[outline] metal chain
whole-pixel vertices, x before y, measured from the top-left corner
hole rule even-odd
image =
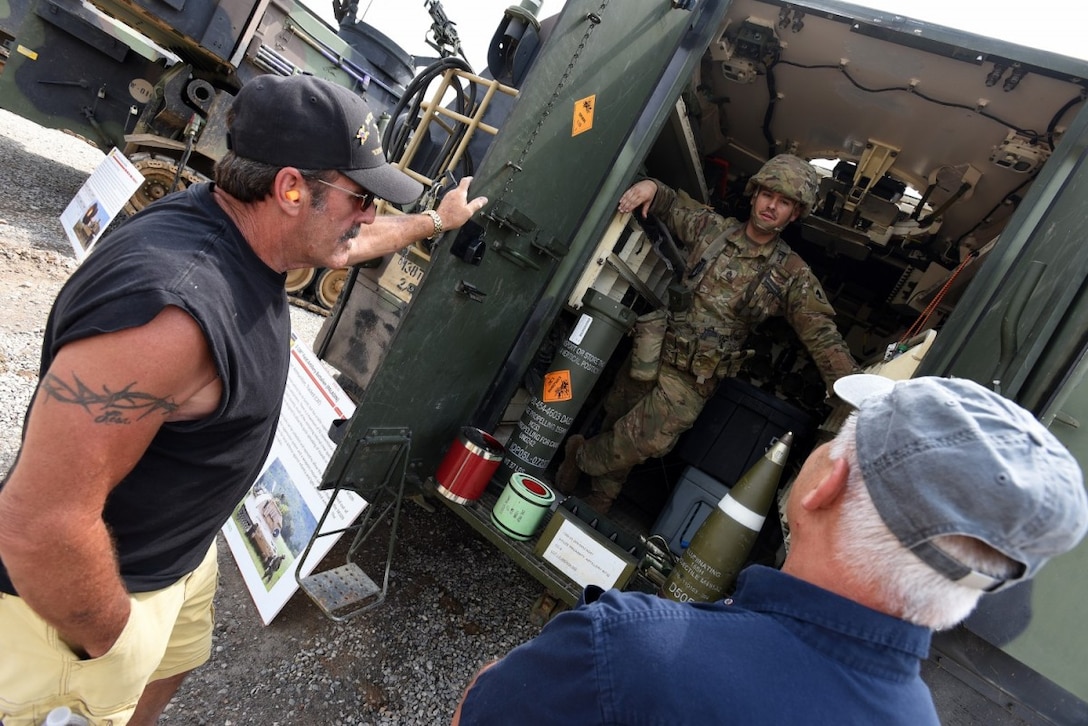
[[[609,4],[610,0],[602,0],[596,12],[587,14],[585,19],[589,24],[577,48],[540,115],[538,122],[526,142],[517,161],[507,161],[506,166],[512,169],[496,202],[496,206],[501,203],[513,188],[515,178],[523,169],[523,164],[530,150],[540,133],[545,122],[553,110],[578,61],[594,30],[602,21],[602,16]]]

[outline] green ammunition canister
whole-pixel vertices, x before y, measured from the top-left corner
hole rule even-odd
[[[535,535],[551,505],[556,499],[555,492],[541,481],[523,473],[516,473],[511,476],[509,481],[496,503],[492,512],[492,522],[503,534],[515,540],[524,541]]]

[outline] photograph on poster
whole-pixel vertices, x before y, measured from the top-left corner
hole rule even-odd
[[[221,530],[264,624],[268,625],[298,589],[296,570],[302,578],[310,574],[339,539],[338,535],[318,537],[304,563],[299,561],[332,494],[318,488],[336,445],[327,435],[334,421],[350,418],[355,406],[321,361],[292,335],[290,366],[279,425],[265,467]],[[353,523],[367,506],[367,501],[350,491],[338,495],[321,531],[335,533]]]
[[[302,553],[315,529],[317,521],[280,459],[276,458],[269,466],[237,508],[232,518],[241,532],[254,568],[262,573],[261,582],[266,590],[271,590],[284,572],[290,572],[295,559]]]
[[[144,178],[128,158],[114,147],[102,160],[90,176],[80,188],[59,217],[62,226],[72,245],[77,261],[81,262],[92,250],[111,222],[122,210],[131,197],[144,182]]]

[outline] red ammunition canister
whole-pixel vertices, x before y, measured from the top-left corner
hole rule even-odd
[[[439,493],[457,503],[464,504],[479,498],[502,460],[505,452],[502,444],[491,435],[477,428],[467,426],[462,428],[456,441],[452,444],[435,473]]]

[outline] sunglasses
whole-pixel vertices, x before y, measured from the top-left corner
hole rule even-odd
[[[343,192],[359,200],[360,207],[360,211],[364,212],[368,210],[374,202],[376,197],[374,193],[368,191],[363,193],[357,193],[344,187],[319,179],[314,179],[314,181]]]

